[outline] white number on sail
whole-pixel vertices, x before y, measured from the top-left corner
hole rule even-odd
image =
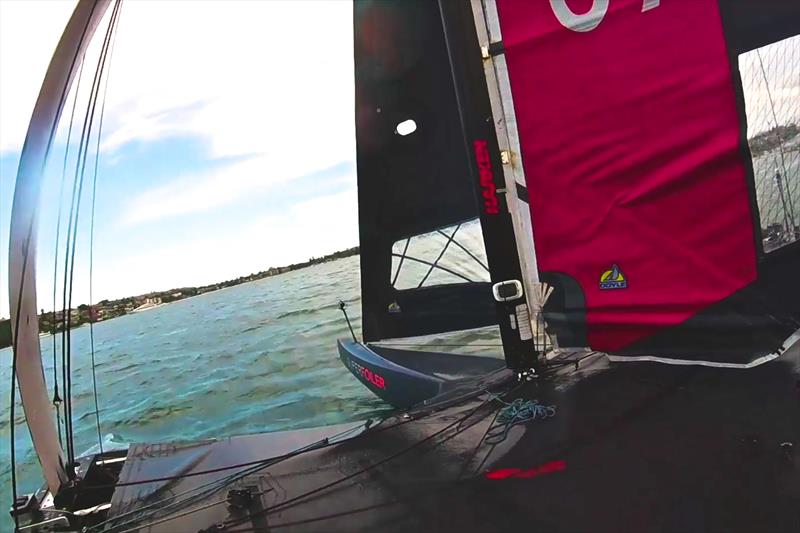
[[[580,14],[576,14],[567,4],[567,0],[550,0],[551,7],[556,17],[563,26],[571,30],[578,32],[587,32],[596,28],[600,23],[608,10],[609,0],[593,0],[592,6],[586,13]]]
[[[594,30],[602,21],[607,12],[610,0],[593,0],[592,6],[586,13],[580,14],[576,14],[568,5],[566,0],[550,0],[550,4],[554,14],[560,23],[565,27],[573,31],[580,32],[586,32]],[[642,5],[642,13],[660,6],[660,0],[643,0]]]

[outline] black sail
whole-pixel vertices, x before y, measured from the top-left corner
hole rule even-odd
[[[474,191],[469,181],[469,172],[438,6],[433,2],[367,2],[354,3],[354,41],[357,157],[362,289],[363,333],[365,341],[421,335],[493,325],[497,320],[489,285],[486,281],[455,283],[398,290],[392,286],[392,247],[397,241],[477,218],[478,212]],[[418,128],[411,134],[403,136],[396,133],[397,125],[412,119]]]

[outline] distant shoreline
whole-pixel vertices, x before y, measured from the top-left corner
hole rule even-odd
[[[230,287],[290,272],[359,254],[360,248],[356,246],[316,258],[312,257],[307,261],[279,267],[271,267],[266,270],[229,280],[197,287],[183,287],[149,293],[112,300],[103,300],[91,306],[83,304],[71,309],[66,314],[62,311],[43,312],[39,314],[39,333],[49,334],[65,330],[67,326],[71,329],[93,322],[101,322],[136,312],[148,310],[169,303]],[[0,320],[0,349],[11,346],[11,328],[10,319]]]

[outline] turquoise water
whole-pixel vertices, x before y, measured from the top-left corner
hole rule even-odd
[[[338,299],[346,300],[352,324],[360,336],[359,260],[356,256],[210,293],[94,325],[101,429],[106,444],[200,439],[326,425],[379,416],[391,410],[368,391],[340,364],[334,341],[350,336],[338,306]],[[73,329],[73,408],[77,451],[82,452],[97,447],[89,352],[89,328]],[[11,503],[8,406],[11,349],[2,349],[0,357],[0,531],[11,527],[6,508]],[[30,441],[21,408],[16,415],[19,492],[29,492],[41,486],[41,474]],[[764,222],[774,222],[765,215],[765,205],[776,205],[771,177],[776,166],[773,153],[756,161],[758,193]],[[457,351],[499,356],[499,350],[482,344],[498,342],[496,332],[474,331],[458,333],[457,343],[475,343],[475,348],[461,348]],[[798,182],[800,159],[796,151],[788,161],[787,183],[795,205],[800,205]],[[52,385],[53,337],[40,338],[47,382]],[[438,255],[440,247],[433,242],[430,247]],[[434,338],[427,341],[434,346],[439,339]],[[414,264],[406,263],[415,275]]]
[[[202,295],[94,325],[101,430],[107,442],[151,442],[217,437],[325,425],[378,416],[389,411],[389,407],[371,394],[339,362],[335,340],[350,336],[338,306],[338,299],[346,301],[353,326],[360,335],[359,260],[357,256]],[[88,326],[73,330],[73,409],[77,452],[97,446],[91,380]],[[7,511],[10,502],[8,406],[11,350],[0,350],[0,458],[0,531],[9,526]],[[16,420],[19,488],[29,492],[41,485],[41,473],[32,449],[22,411],[18,408]],[[40,338],[48,383],[52,380],[52,336]]]

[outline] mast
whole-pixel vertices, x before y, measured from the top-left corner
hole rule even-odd
[[[474,161],[472,146],[465,146],[438,4],[397,0],[360,0],[354,3],[355,108],[363,338],[366,343],[496,326],[498,322],[483,238],[478,220],[479,208],[469,170]],[[412,119],[418,128],[403,135],[397,132],[400,124]]]
[[[541,314],[546,298],[539,275],[530,210],[529,192],[526,183],[512,94],[505,59],[502,53],[502,38],[494,0],[471,0],[471,4],[484,66],[484,70],[494,121],[500,152],[504,154],[503,169],[508,207],[512,220],[514,233],[521,269],[527,304],[531,312],[534,334],[545,334],[536,330],[541,322],[535,319]]]
[[[493,111],[487,87],[472,11],[459,3],[439,0],[439,5],[447,50],[465,149],[469,157],[469,172],[480,208],[479,212],[491,277],[497,315],[507,366],[516,370],[529,369],[536,366],[538,355],[531,325],[530,309],[526,295],[535,278],[523,274],[515,233],[514,212],[519,219],[516,187],[508,187],[494,124]],[[533,265],[535,273],[535,255]]]
[[[33,111],[20,159],[12,209],[9,245],[9,305],[11,316],[14,356],[21,400],[30,434],[50,492],[54,495],[68,478],[63,452],[59,444],[44,376],[40,350],[36,294],[36,243],[38,220],[38,209],[45,165],[69,89],[93,34],[110,4],[110,0],[80,0],[67,25],[52,58]]]

